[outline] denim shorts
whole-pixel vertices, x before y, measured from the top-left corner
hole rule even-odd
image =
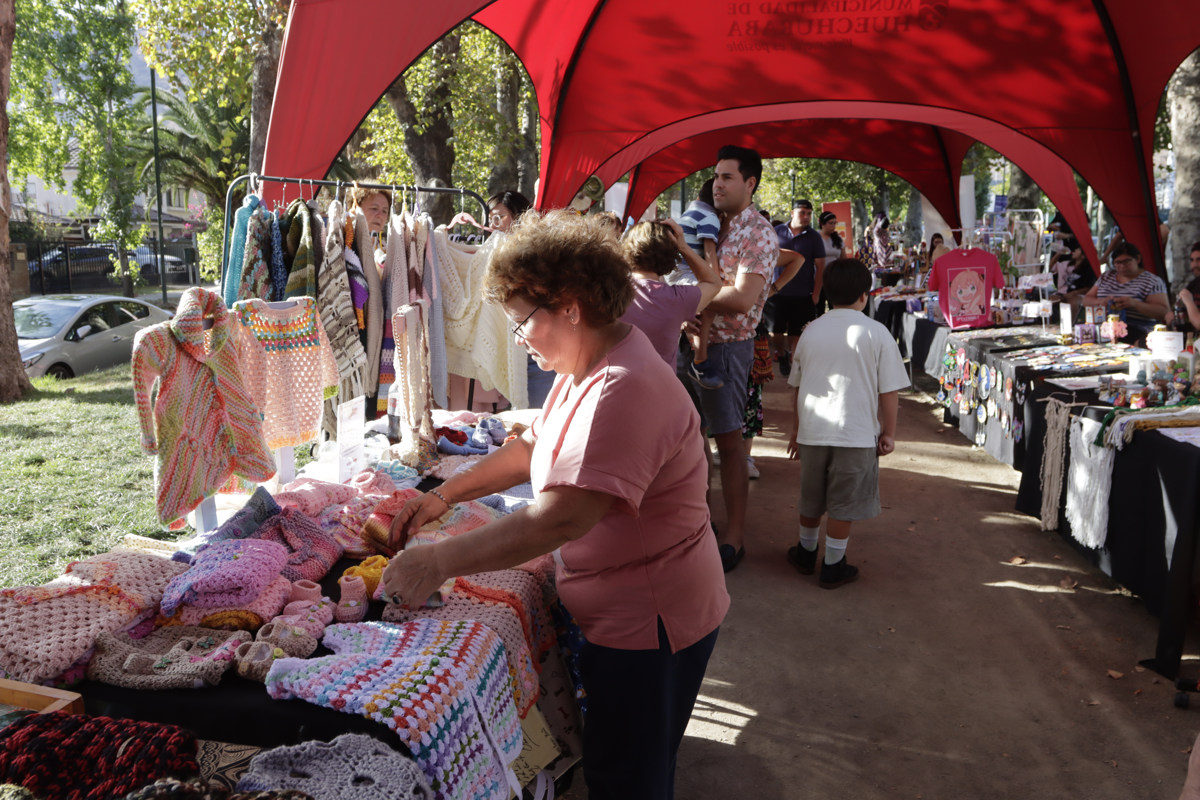
[[[747,384],[753,359],[754,341],[753,338],[735,342],[708,344],[708,362],[716,368],[724,382],[720,389],[699,389],[698,394],[711,435],[720,435],[742,429],[747,401]]]

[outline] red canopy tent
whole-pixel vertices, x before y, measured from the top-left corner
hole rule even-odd
[[[1151,169],[1153,123],[1165,84],[1178,65],[1200,42],[1200,19],[1191,0],[860,0],[697,0],[684,6],[659,0],[448,0],[434,7],[386,0],[294,0],[285,37],[263,172],[294,177],[320,177],[387,86],[437,38],[470,16],[502,37],[523,61],[533,81],[542,117],[540,207],[564,206],[591,173],[622,174],[669,145],[712,130],[791,119],[877,118],[932,124],[980,139],[1026,169],[1067,215],[1072,229],[1083,230],[1083,208],[1066,178],[1073,167],[1098,192],[1125,232],[1150,258],[1159,259],[1156,204]],[[370,63],[350,80],[336,67],[351,51]]]
[[[880,120],[808,120],[781,121],[713,130],[679,142],[641,161],[632,171],[625,212],[627,216],[637,217],[663,192],[676,182],[700,169],[713,165],[715,152],[724,144],[737,144],[755,149],[765,158],[792,156],[813,158],[854,160],[891,170],[918,189],[953,228],[959,227],[958,184],[962,161],[973,140],[965,136],[928,125]],[[610,184],[610,171],[601,169],[599,176]]]

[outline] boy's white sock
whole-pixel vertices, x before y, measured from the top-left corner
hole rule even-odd
[[[809,552],[814,552],[818,549],[820,526],[808,527],[800,524],[799,543],[802,548]]]
[[[844,558],[848,542],[848,538],[838,539],[833,538],[827,535],[826,540],[824,559],[824,563],[830,565],[835,564]]]

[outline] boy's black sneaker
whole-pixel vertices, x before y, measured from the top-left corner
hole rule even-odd
[[[820,588],[833,589],[857,579],[858,575],[858,568],[847,563],[844,555],[841,560],[834,564],[822,564],[819,579]]]
[[[815,568],[818,551],[814,550],[811,552],[799,545],[795,545],[787,550],[787,560],[800,574],[807,575],[813,574]]]

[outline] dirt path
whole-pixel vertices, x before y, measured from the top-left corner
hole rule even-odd
[[[920,393],[902,395],[897,451],[882,461],[881,487],[885,512],[852,532],[848,559],[862,569],[859,582],[828,592],[817,587],[816,576],[800,576],[785,562],[785,549],[796,541],[798,463],[786,461],[783,427],[789,397],[778,377],[766,390],[767,428],[754,450],[763,478],[752,483],[746,559],[727,579],[734,604],[724,624],[678,765],[676,798],[902,798],[983,800],[987,798],[1176,799],[1184,779],[1190,746],[1200,727],[1200,709],[1175,710],[1172,683],[1136,665],[1154,652],[1157,621],[1132,597],[1080,557],[1058,534],[1041,532],[1035,520],[1012,511],[1019,474],[971,447],[957,431],[942,425],[937,409]],[[566,797],[586,798],[580,774]],[[1193,655],[1184,673],[1200,672]]]

